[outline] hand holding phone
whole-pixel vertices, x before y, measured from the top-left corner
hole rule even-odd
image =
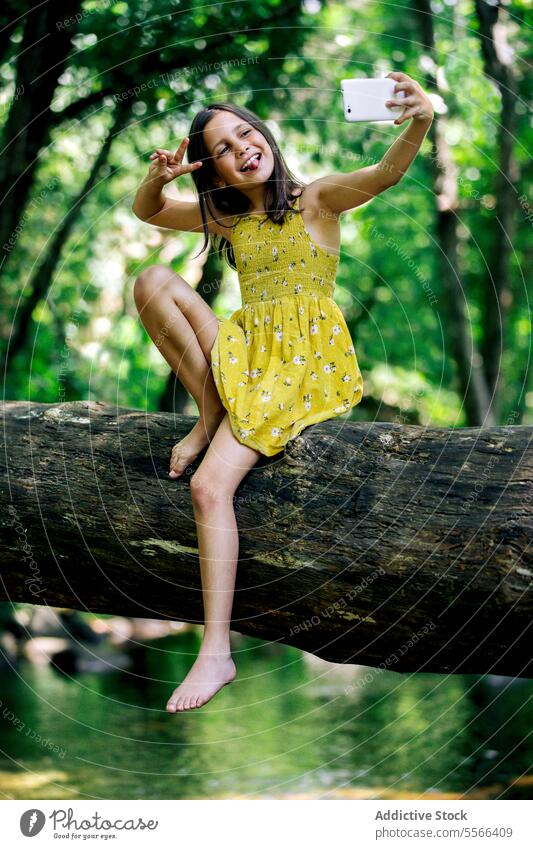
[[[389,77],[382,78],[368,78],[346,79],[341,80],[341,88],[343,99],[345,120],[352,122],[393,122],[405,109],[400,106],[386,107],[386,101],[392,99],[399,100],[405,98],[405,92],[401,90],[395,93],[394,88],[397,81]]]

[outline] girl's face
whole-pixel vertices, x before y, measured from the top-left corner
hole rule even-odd
[[[231,112],[218,110],[203,130],[205,144],[210,154],[217,177],[215,181],[219,187],[230,186],[238,188],[245,187],[250,189],[263,183],[270,177],[274,168],[274,159],[272,151],[264,136],[250,124]],[[248,164],[252,159],[252,167]]]

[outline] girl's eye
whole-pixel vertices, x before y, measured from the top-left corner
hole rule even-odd
[[[242,133],[243,136],[246,135],[251,132],[251,129],[248,129]],[[225,151],[227,148],[227,146],[223,146],[225,147],[219,152],[219,155],[222,155]]]

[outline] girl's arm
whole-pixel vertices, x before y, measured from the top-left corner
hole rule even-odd
[[[132,210],[139,219],[155,226],[184,231],[202,231],[202,222],[199,204],[195,202],[185,202],[172,199],[166,196],[163,190],[166,183],[154,177],[147,175],[139,187],[132,206]]]
[[[402,72],[393,72],[387,75],[399,81],[393,91],[405,90],[407,96],[402,100],[390,100],[385,103],[390,106],[396,105],[406,107],[404,113],[393,122],[398,125],[409,118],[413,119],[377,164],[359,169],[349,174],[337,174],[319,179],[310,184],[316,188],[318,205],[335,214],[339,214],[365,203],[391,186],[399,182],[415,157],[433,120],[433,105],[418,83]]]
[[[202,163],[198,161],[185,166],[181,163],[189,138],[185,138],[176,153],[158,148],[151,156],[152,163],[145,178],[137,190],[131,209],[137,217],[155,226],[184,231],[202,231],[203,225],[199,203],[179,201],[166,196],[163,190],[165,185],[180,176],[201,167]],[[208,230],[223,235],[227,235],[227,228],[213,220],[208,210],[206,211]]]

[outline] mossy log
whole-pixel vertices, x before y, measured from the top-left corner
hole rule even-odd
[[[290,644],[334,662],[363,664],[401,672],[488,673],[532,677],[533,539],[533,428],[528,426],[446,429],[373,422],[355,423],[339,417],[307,428],[278,455],[260,460],[239,486],[233,500],[241,537],[232,629],[258,638]],[[167,478],[170,448],[192,428],[194,417],[122,409],[95,402],[55,403],[5,402],[3,406],[2,495],[2,598],[106,613],[202,622],[203,612],[196,533],[188,481],[204,454],[177,481]]]

